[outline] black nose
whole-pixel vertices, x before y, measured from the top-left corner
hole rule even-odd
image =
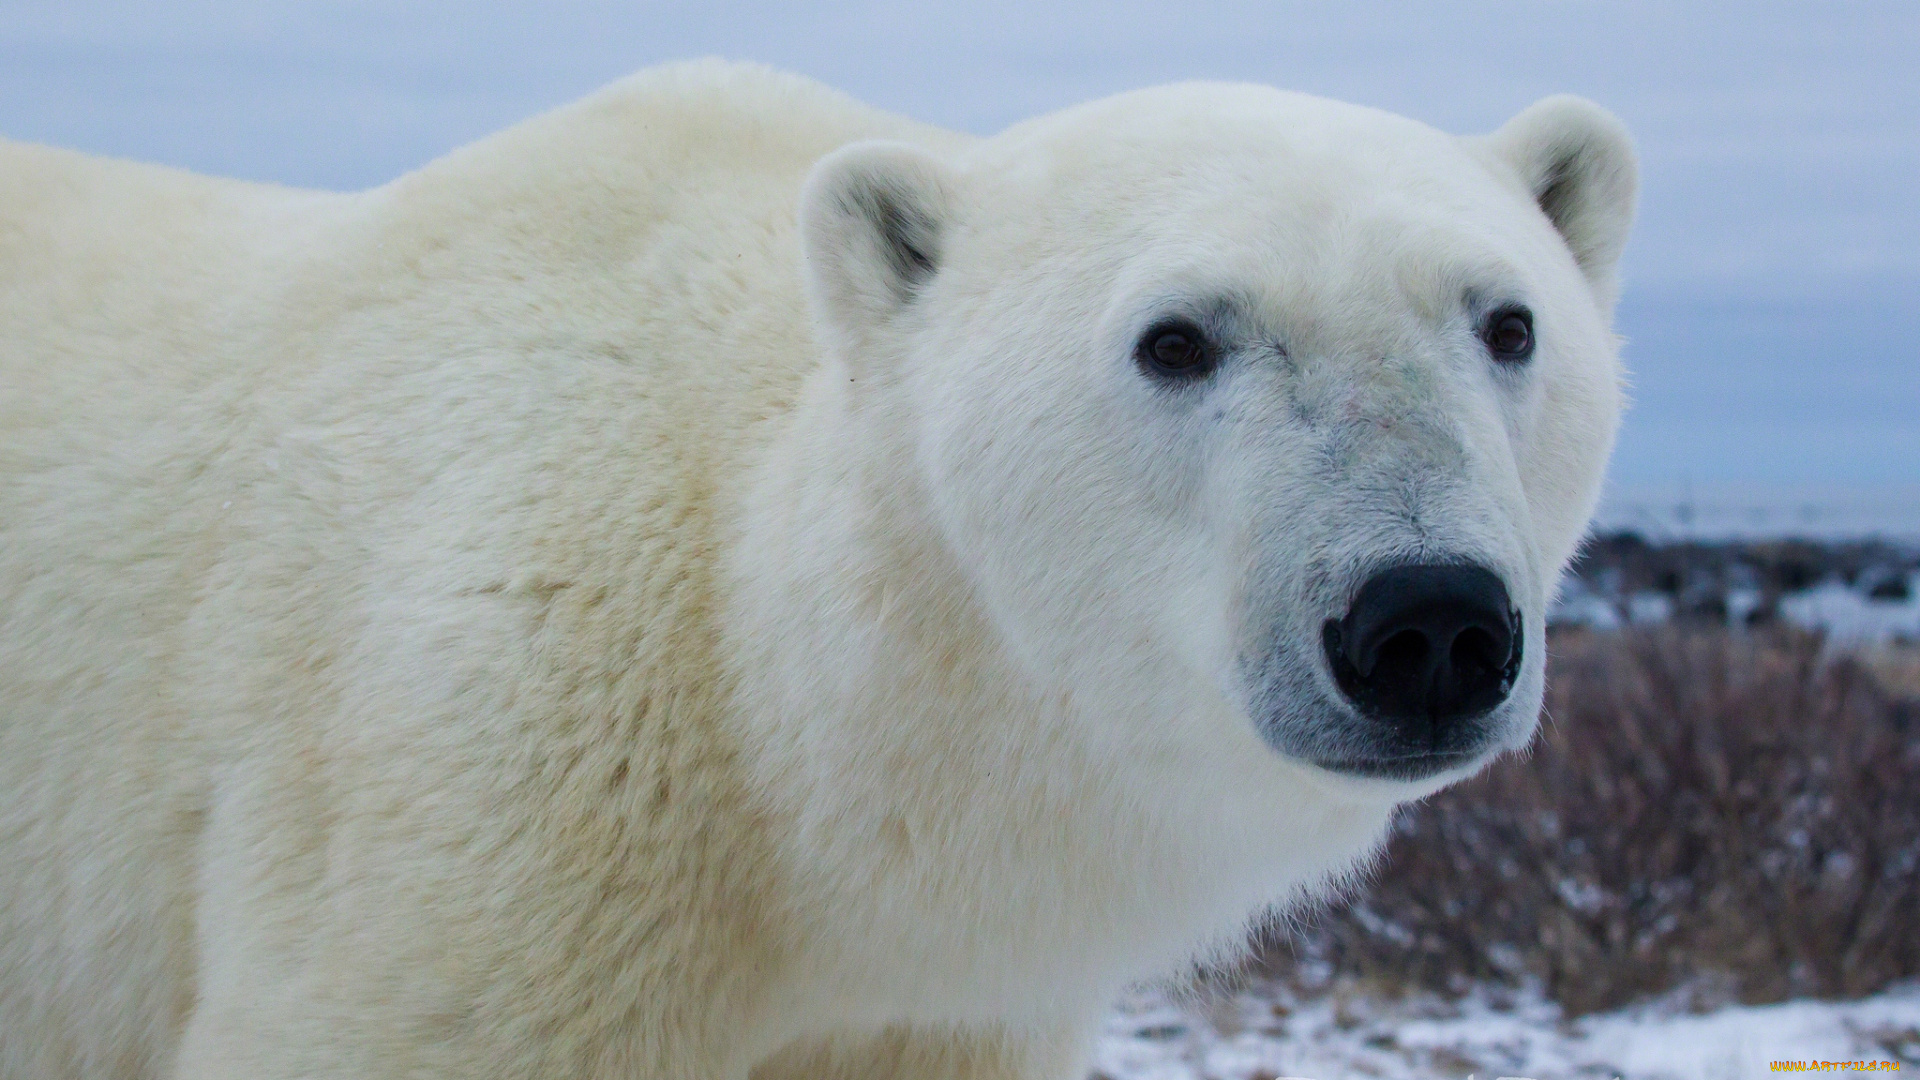
[[[1400,725],[1418,727],[1426,742],[1442,743],[1451,724],[1487,713],[1508,697],[1520,667],[1522,652],[1521,622],[1499,577],[1483,567],[1459,565],[1405,565],[1386,570],[1364,584],[1343,621],[1328,620],[1323,630],[1325,649],[1339,688],[1363,714]]]

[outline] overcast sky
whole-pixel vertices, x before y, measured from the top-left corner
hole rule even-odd
[[[748,2],[639,3],[200,0],[0,0],[0,134],[250,178],[343,189],[375,185],[459,145],[657,61],[712,54],[763,61],[809,74],[883,107],[981,134],[1040,112],[1131,87],[1186,78],[1253,80],[1391,109],[1458,133],[1488,131],[1539,96],[1566,90],[1590,96],[1620,114],[1639,138],[1646,178],[1620,318],[1638,399],[1615,461],[1621,483],[1920,484],[1920,4],[1914,0],[1832,3],[1397,3],[1369,0],[1314,5],[1007,2],[849,4],[815,10]]]

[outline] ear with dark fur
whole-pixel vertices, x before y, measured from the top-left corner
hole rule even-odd
[[[803,189],[798,215],[808,293],[817,317],[844,346],[857,346],[893,321],[940,272],[943,232],[950,219],[950,182],[947,168],[916,146],[894,142],[862,142],[843,147],[816,163]]]
[[[1580,97],[1563,95],[1545,98],[1521,112],[1486,140],[1494,155],[1511,167],[1564,240],[1604,304],[1615,299],[1617,266],[1633,219],[1638,184],[1636,155],[1626,127],[1608,111]]]

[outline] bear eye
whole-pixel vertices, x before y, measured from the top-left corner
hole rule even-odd
[[[1480,337],[1494,359],[1508,363],[1521,363],[1530,358],[1534,349],[1533,316],[1527,308],[1519,306],[1503,306],[1489,313],[1482,324]]]
[[[1136,352],[1139,363],[1150,372],[1164,378],[1186,380],[1198,379],[1210,373],[1215,365],[1215,350],[1203,331],[1187,320],[1170,320],[1155,324],[1141,336]]]

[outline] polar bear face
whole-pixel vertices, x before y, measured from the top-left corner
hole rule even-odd
[[[913,479],[991,623],[1036,682],[1078,696],[1115,752],[1177,754],[1198,745],[1280,757],[1327,781],[1407,796],[1454,779],[1531,737],[1543,689],[1545,609],[1594,505],[1622,403],[1611,319],[1614,269],[1632,216],[1635,164],[1619,123],[1587,102],[1549,98],[1485,139],[1460,139],[1375,111],[1248,86],[1185,85],[1126,95],[1025,124],[948,161],[901,144],[858,143],[820,163],[802,199],[803,242],[817,328],[867,411],[910,447]]]

